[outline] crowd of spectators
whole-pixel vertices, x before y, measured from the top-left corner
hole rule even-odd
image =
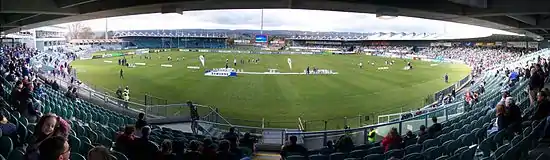
[[[535,49],[518,48],[506,47],[429,47],[419,51],[417,54],[427,56],[431,58],[435,59],[439,57],[447,59],[461,60],[472,66],[479,67],[480,70],[487,69],[497,65],[516,60],[521,56],[530,52]]]
[[[376,146],[381,146],[384,152],[394,149],[402,149],[406,146],[413,144],[422,144],[425,140],[435,138],[441,134],[442,126],[441,124],[437,122],[437,117],[432,117],[433,125],[428,128],[422,124],[420,127],[420,131],[416,135],[412,131],[408,131],[405,135],[401,136],[398,132],[397,128],[391,128],[387,135],[379,142],[374,141],[370,142],[372,144]],[[291,155],[299,155],[307,157],[311,155],[319,153],[325,155],[329,155],[336,152],[348,153],[354,150],[355,146],[352,138],[348,135],[343,135],[337,140],[335,145],[333,141],[329,140],[322,149],[318,150],[318,152],[313,152],[309,151],[303,146],[297,143],[297,136],[290,136],[289,139],[282,148],[280,153],[281,157],[287,157]],[[393,157],[396,158],[403,158],[401,157]]]
[[[36,74],[29,66],[31,57],[38,55],[36,51],[20,46],[15,47],[2,47],[2,53],[0,57],[0,71],[3,77],[2,85],[10,83],[15,85],[11,91],[6,91],[0,86],[2,94],[11,93],[8,99],[4,100],[12,107],[7,110],[13,112],[18,112],[31,123],[37,123],[34,131],[28,140],[17,137],[17,126],[8,120],[4,113],[0,113],[0,125],[1,135],[10,137],[15,141],[16,147],[20,147],[24,153],[25,160],[68,160],[71,155],[69,140],[69,135],[73,132],[67,120],[51,113],[42,113],[41,108],[40,96],[47,96],[41,89],[42,84],[51,86],[55,90],[59,90],[60,86],[55,80],[39,79]],[[126,126],[115,139],[114,150],[123,153],[131,160],[147,160],[154,159],[167,160],[178,159],[201,160],[237,160],[251,154],[257,140],[247,132],[243,137],[233,128],[221,139],[206,138],[201,141],[193,140],[188,143],[175,145],[171,139],[165,139],[159,146],[158,150],[154,147],[155,143],[149,140],[152,130],[143,113],[138,116],[137,124],[130,126]],[[89,160],[112,160],[111,149],[100,145],[92,148],[85,157]],[[68,89],[66,96],[77,101],[76,87],[67,85]],[[44,59],[65,68],[71,66],[54,58],[44,57]]]
[[[136,160],[148,160],[152,159],[165,160],[186,159],[187,160],[239,160],[246,157],[251,154],[257,141],[247,133],[242,139],[235,129],[230,127],[230,131],[224,135],[223,139],[215,140],[206,136],[202,141],[196,140],[192,140],[183,147],[185,148],[178,148],[182,146],[175,144],[182,143],[179,141],[173,141],[169,139],[165,139],[160,145],[159,150],[152,149],[152,142],[148,140],[152,130],[143,118],[141,114],[135,125],[125,127],[124,131],[119,133],[114,149],[128,156],[129,159]],[[141,130],[137,128],[141,126]]]
[[[12,83],[16,86],[10,91],[3,91],[4,87],[0,87],[2,93],[11,92],[10,97],[6,101],[12,106],[11,111],[18,112],[32,123],[36,123],[35,131],[28,142],[18,142],[24,148],[26,160],[40,160],[69,159],[71,150],[67,139],[71,132],[71,128],[67,121],[55,114],[41,113],[41,103],[36,96],[45,96],[41,90],[42,83],[49,85],[56,90],[60,90],[57,82],[45,79],[41,81],[29,66],[30,58],[38,53],[21,45],[17,47],[2,47],[2,54],[0,58],[0,72],[4,78],[2,83]],[[256,139],[248,133],[241,136],[233,127],[220,139],[205,138],[201,141],[197,140],[192,140],[184,145],[184,148],[177,147],[179,142],[168,139],[163,140],[158,150],[154,149],[154,143],[149,139],[153,128],[148,124],[144,114],[139,114],[136,124],[132,126],[126,126],[118,135],[113,149],[125,154],[132,160],[148,160],[152,159],[169,160],[173,159],[208,160],[237,160],[245,157],[255,150]],[[539,57],[534,63],[514,68],[503,68],[496,75],[510,77],[504,85],[503,100],[496,105],[497,120],[494,126],[500,130],[508,129],[512,132],[517,133],[521,131],[523,122],[542,120],[550,114],[550,90],[544,89],[544,84],[550,72],[550,66],[547,59]],[[446,58],[459,59],[474,65],[479,65],[487,68],[500,63],[518,58],[523,52],[504,49],[470,48],[430,48],[420,53],[432,57],[442,56]],[[416,136],[411,130],[402,136],[395,127],[379,142],[374,143],[382,147],[386,151],[402,148],[412,143],[421,143],[427,140],[438,136],[442,129],[436,117],[432,117],[433,125],[429,127],[421,126]],[[529,80],[529,96],[534,109],[527,111],[521,111],[507,91],[515,86],[518,78],[525,78]],[[322,153],[342,152],[347,153],[353,150],[354,144],[351,136],[343,135],[335,143],[328,141]],[[282,148],[280,153],[282,157],[297,153],[304,156],[308,156],[309,152],[306,148],[299,144],[297,136],[291,136]],[[110,160],[110,149],[103,146],[96,146],[89,151],[87,156],[89,160]],[[2,135],[15,136],[16,126],[0,113],[0,127]],[[49,57],[44,59],[60,67],[59,71],[63,74],[70,74],[70,65]],[[466,93],[469,106],[475,104],[478,96],[484,92],[479,91]],[[78,99],[75,88],[69,86],[68,97]],[[386,50],[398,50],[401,48],[382,48]],[[71,58],[69,54],[66,58]]]

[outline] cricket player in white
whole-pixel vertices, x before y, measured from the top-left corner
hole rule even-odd
[[[201,55],[200,54],[199,59],[203,67],[205,66],[205,59],[203,55]]]
[[[289,57],[287,60],[290,70],[292,70],[292,61]]]

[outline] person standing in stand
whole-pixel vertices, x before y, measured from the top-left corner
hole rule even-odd
[[[188,101],[187,104],[188,108],[189,107],[191,115],[191,120],[192,122],[191,127],[192,131],[194,134],[198,134],[197,127],[198,129],[198,124],[197,120],[199,120],[199,115],[197,109],[197,107],[190,101]]]

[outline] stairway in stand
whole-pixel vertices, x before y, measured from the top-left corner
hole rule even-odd
[[[258,152],[258,154],[257,152],[253,158],[253,160],[280,160],[281,158],[279,154],[280,153],[268,152]]]

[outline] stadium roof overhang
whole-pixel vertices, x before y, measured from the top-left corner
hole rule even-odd
[[[383,9],[395,10],[397,15],[432,19],[449,21],[475,25],[504,30],[533,37],[540,36],[550,38],[550,1],[540,0],[421,0],[417,1],[405,0],[366,0],[362,1],[354,0],[1,0],[0,5],[0,31],[7,33],[44,26],[76,21],[118,16],[149,13],[173,13],[192,10],[225,9],[286,8],[343,11],[351,12],[376,13]]]

